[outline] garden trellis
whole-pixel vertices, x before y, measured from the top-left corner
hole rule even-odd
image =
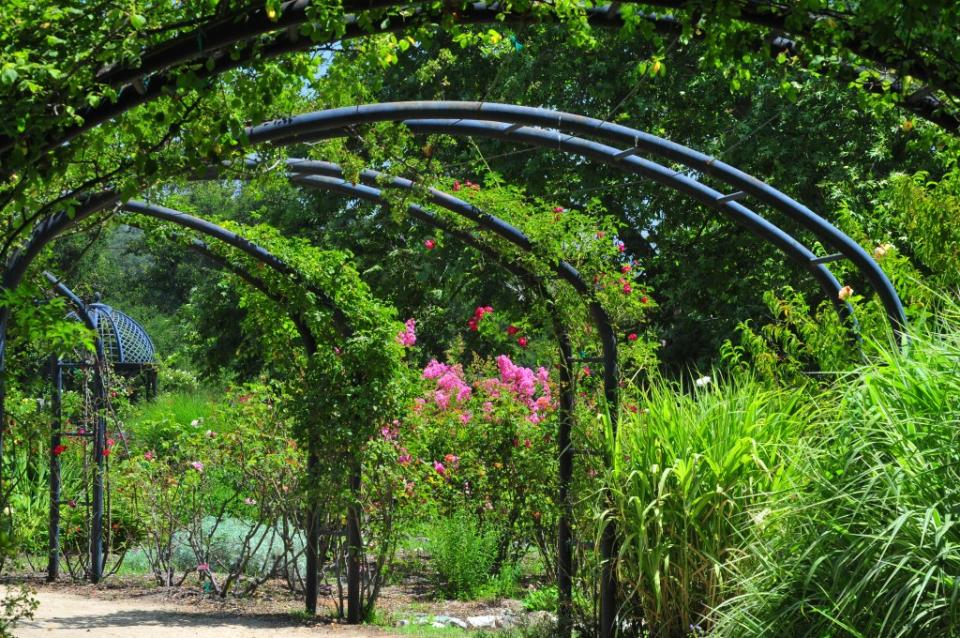
[[[874,260],[855,242],[812,211],[760,181],[714,159],[640,131],[594,119],[542,109],[498,104],[444,102],[420,102],[356,106],[302,115],[249,128],[249,142],[285,145],[347,135],[349,127],[377,121],[401,122],[415,133],[444,133],[449,135],[494,137],[585,156],[648,177],[726,215],[770,243],[814,275],[825,295],[845,316],[851,309],[839,299],[840,284],[825,264],[838,259],[849,259],[874,287],[885,308],[890,325],[898,336],[907,322],[895,290]],[[142,202],[121,202],[120,194],[108,191],[90,195],[73,216],[58,213],[40,222],[26,247],[9,261],[4,276],[5,288],[15,288],[43,247],[67,229],[98,212],[120,205],[130,212],[155,216],[221,239],[290,276],[297,276],[292,270],[245,239],[204,220]],[[341,168],[331,163],[292,159],[286,165],[295,183],[382,202],[381,192],[372,185],[411,189],[414,182],[383,176],[371,170],[360,174],[364,187],[344,181]],[[591,290],[572,266],[563,262],[555,265],[556,273],[587,298],[603,344],[604,381],[606,398],[615,416],[617,403],[616,336],[598,303],[589,301]],[[527,252],[536,249],[520,230],[464,201],[432,188],[429,201],[468,219],[481,229],[493,232]],[[804,225],[836,253],[818,256],[798,240],[741,202],[751,197]],[[602,548],[605,559],[601,606],[601,634],[611,636],[616,616],[616,585],[614,577],[615,531],[608,526]],[[663,157],[737,189],[726,194],[698,180],[641,157],[641,153]],[[571,471],[570,444],[563,446],[562,472]],[[429,222],[430,212],[412,205],[409,210],[420,220]],[[569,565],[569,540],[561,544],[562,564]],[[615,148],[574,134],[586,135],[621,144]],[[5,343],[5,335],[0,335],[0,349]]]
[[[826,299],[837,306],[842,316],[850,316],[851,308],[839,299],[841,285],[826,264],[841,259],[849,260],[876,290],[895,335],[900,334],[907,323],[896,291],[878,265],[858,244],[809,209],[762,182],[715,159],[641,131],[577,115],[511,105],[443,102],[424,102],[357,106],[298,116],[248,129],[249,143],[287,144],[347,135],[349,127],[377,121],[401,122],[414,132],[487,137],[581,155],[657,181],[730,218],[773,245],[816,279]],[[177,88],[178,67],[203,59],[209,63],[194,72],[200,82],[259,60],[316,47],[318,43],[299,29],[310,22],[317,3],[297,0],[282,4],[278,15],[261,6],[211,20],[197,29],[145,51],[136,67],[113,66],[98,72],[96,81],[118,89],[116,101],[80,109],[82,122],[42,132],[30,142],[30,162],[90,130]],[[23,251],[12,255],[3,274],[3,288],[16,289],[40,251],[58,235],[83,220],[119,204],[131,212],[160,216],[160,207],[140,202],[126,202],[119,192],[81,193],[81,203],[74,215],[63,212],[37,221]],[[400,30],[442,14],[464,24],[493,22],[504,16],[499,5],[478,2],[434,11],[426,5],[414,5],[409,15],[366,25],[360,18],[401,4],[387,0],[380,2],[343,2],[343,30],[327,41]],[[294,183],[383,203],[381,188],[412,189],[412,181],[366,172],[361,174],[363,185],[350,184],[335,164],[293,159],[286,165]],[[602,339],[605,390],[613,415],[617,405],[616,334],[597,302],[590,302],[591,288],[568,263],[555,263],[556,273],[587,299]],[[437,190],[430,190],[430,202],[458,214],[526,251],[536,250],[521,231],[459,199]],[[611,636],[615,622],[614,531],[608,527],[603,546],[605,560],[600,634]],[[819,256],[801,241],[746,205],[748,199],[784,215],[811,231],[832,252]],[[901,98],[906,107],[952,130],[958,129],[955,119],[941,109],[932,94]],[[592,25],[623,26],[625,13],[619,4],[584,9],[586,18]],[[569,439],[569,413],[571,402],[561,420],[561,491],[567,483],[572,460]],[[242,251],[253,245],[239,235],[229,241],[213,224],[180,215],[188,228],[222,239]],[[632,16],[662,32],[681,34],[685,26],[676,19],[633,12]],[[781,30],[788,24],[781,16],[760,12],[745,4],[741,19]],[[902,65],[885,63],[883,52],[871,50],[868,38],[852,40],[854,50],[888,68]],[[407,209],[414,219],[439,227],[441,222],[420,206]],[[267,254],[251,255],[295,279],[297,274]],[[2,370],[9,311],[0,314],[0,366]],[[690,176],[644,158],[648,155],[687,166]],[[559,328],[564,373],[569,378],[572,357]],[[10,155],[20,140],[0,139],[0,155]],[[798,44],[780,35],[774,46],[779,50],[794,50]],[[569,601],[569,572],[560,571],[561,595]],[[528,12],[513,12],[505,15],[509,21],[530,19]],[[906,70],[927,81],[937,78],[915,67]],[[565,542],[561,523],[560,555],[568,557],[569,538]],[[726,184],[725,192],[711,187],[698,176]],[[483,247],[476,237],[460,232],[459,239]],[[297,324],[309,351],[308,331]],[[664,2],[651,4],[677,6],[685,3]],[[530,273],[513,272],[529,280]],[[4,395],[0,389],[0,418]]]
[[[573,462],[573,451],[569,443],[574,400],[571,373],[574,363],[565,330],[561,324],[554,327],[558,337],[562,361],[561,372],[563,379],[561,384],[560,427],[558,439],[561,462],[560,491],[560,502],[566,505],[559,528],[561,579],[565,602],[564,622],[569,623],[570,580],[572,569],[572,543],[570,537],[569,493]],[[127,212],[151,217],[185,227],[225,242],[242,250],[259,261],[285,274],[290,274],[289,268],[262,248],[238,235],[209,222],[169,208],[138,202],[129,202],[123,207]],[[413,218],[433,227],[443,229],[465,243],[498,259],[500,255],[468,233],[451,228],[420,207],[411,205],[410,212]],[[190,246],[215,260],[270,297],[275,304],[282,306],[282,300],[269,294],[269,287],[261,280],[210,251],[206,245],[195,240]],[[307,609],[312,612],[316,610],[317,585],[316,578],[316,528],[312,527],[308,544],[308,580],[305,595]],[[353,560],[349,565],[348,584],[349,618],[359,614],[356,601],[359,584],[359,565]],[[542,284],[534,274],[514,264],[506,262],[501,264],[531,287],[542,288]],[[316,350],[316,341],[299,319],[291,313],[291,318],[297,325],[309,353]],[[588,288],[568,263],[561,269],[568,280],[583,293]],[[343,183],[339,190],[347,194],[378,198],[376,190],[357,186],[350,190]],[[593,309],[602,329],[612,335],[612,328],[598,304]],[[492,216],[487,216],[491,224],[509,237],[509,225]],[[469,210],[469,204],[453,197],[447,196],[455,205],[452,210]],[[615,350],[608,360],[616,362]],[[522,239],[522,235],[513,228],[512,233]],[[351,530],[352,534],[359,535],[359,530]],[[614,380],[615,374],[607,377]]]
[[[415,132],[496,137],[586,156],[646,176],[718,210],[774,245],[816,277],[825,295],[844,315],[851,311],[839,298],[840,284],[826,266],[829,261],[846,258],[856,265],[875,288],[884,305],[892,328],[898,335],[906,322],[896,292],[877,264],[855,242],[816,214],[769,186],[718,161],[640,131],[574,115],[508,105],[470,103],[430,102],[369,105],[312,113],[250,128],[250,143],[289,144],[346,135],[350,126],[376,121],[399,121]],[[360,175],[366,186],[353,185],[343,179],[342,170],[334,164],[292,159],[287,166],[294,183],[341,192],[356,197],[382,202],[380,191],[371,184],[410,189],[414,182],[367,171]],[[61,232],[96,213],[121,203],[117,193],[106,192],[92,195],[73,217],[61,213],[41,222],[24,251],[14,256],[5,273],[6,288],[16,287],[35,255]],[[288,267],[241,237],[203,220],[154,205],[131,201],[120,205],[128,211],[162,218],[221,239],[291,276],[296,276]],[[431,202],[466,218],[479,228],[493,232],[527,252],[536,249],[520,230],[464,201],[432,188],[429,192]],[[740,202],[751,196],[806,226],[837,253],[819,257],[793,237]],[[588,301],[602,341],[606,397],[615,415],[617,402],[616,337],[599,304]],[[608,526],[602,550],[605,558],[601,606],[602,635],[613,630],[616,612],[616,585],[614,575],[615,531]],[[693,178],[637,156],[641,153],[660,155],[740,189],[726,195]],[[555,265],[556,273],[589,299],[591,290],[572,266],[563,262]],[[568,486],[572,452],[569,443],[563,447],[561,485]],[[623,144],[626,148],[610,147],[563,131],[587,134]],[[569,566],[569,540],[560,544],[563,565]],[[413,205],[409,209],[422,221],[429,220],[430,213]],[[569,430],[558,437],[561,442],[569,441]],[[568,601],[569,592],[566,585],[562,595]],[[559,582],[569,585],[568,574]]]
[[[63,437],[74,437],[90,441],[91,476],[83,484],[89,498],[82,503],[88,514],[84,519],[89,525],[89,557],[87,571],[92,582],[98,582],[102,576],[106,559],[104,535],[109,533],[109,526],[104,526],[105,504],[109,499],[106,477],[109,458],[107,414],[110,410],[110,381],[111,371],[126,376],[138,375],[143,379],[148,396],[155,395],[157,387],[155,347],[147,332],[131,317],[99,301],[87,304],[52,273],[44,272],[45,276],[58,294],[66,298],[75,309],[67,317],[81,322],[95,334],[92,357],[78,357],[75,361],[52,357],[50,372],[53,384],[51,407],[53,415],[50,444],[50,507],[48,523],[48,553],[47,578],[52,581],[58,578],[61,559],[60,529],[61,525],[60,509],[62,504],[60,459]],[[83,373],[82,392],[84,399],[83,413],[70,432],[63,432],[63,412],[64,370],[79,370]],[[70,498],[67,503],[77,503],[77,498]]]

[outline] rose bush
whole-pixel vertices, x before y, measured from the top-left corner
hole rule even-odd
[[[508,355],[501,355],[464,370],[463,366],[431,360],[421,373],[421,391],[404,417],[381,431],[379,436],[393,448],[393,462],[404,478],[404,497],[444,518],[468,511],[481,528],[496,535],[495,569],[518,560],[533,542],[547,557],[553,554],[552,528],[556,515],[557,452],[554,433],[557,407],[555,382],[545,366],[535,369],[517,365]]]

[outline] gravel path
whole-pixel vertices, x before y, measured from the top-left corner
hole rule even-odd
[[[331,625],[305,625],[286,614],[256,615],[231,615],[194,609],[145,597],[110,600],[53,591],[42,591],[37,595],[40,605],[33,621],[26,621],[14,630],[16,638],[72,638],[96,636],[100,638],[168,638],[172,636],[187,638],[390,638],[396,636],[372,628]]]

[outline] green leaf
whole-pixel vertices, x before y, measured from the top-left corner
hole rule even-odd
[[[19,77],[19,75],[13,67],[9,67],[9,66],[4,68],[2,72],[0,72],[0,80],[3,84],[8,86],[16,82]]]

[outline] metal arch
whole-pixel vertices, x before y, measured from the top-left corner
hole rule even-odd
[[[266,251],[238,235],[209,222],[171,209],[145,204],[141,202],[129,202],[122,207],[130,212],[162,219],[213,236],[246,252],[262,262],[280,270],[289,268]],[[111,191],[89,198],[73,218],[62,215],[56,215],[44,220],[32,237],[25,250],[17,254],[7,272],[9,283],[17,275],[22,276],[34,256],[61,232],[115,202],[115,196]],[[480,249],[483,245],[467,233],[448,228],[453,234]],[[443,223],[427,212],[423,210],[420,219],[438,227],[444,227]],[[569,347],[563,348],[566,342],[564,333],[560,335],[562,355],[569,352]],[[571,267],[562,271],[568,276],[575,276],[576,272]],[[529,274],[515,267],[510,270],[519,275]],[[495,219],[492,224],[502,230],[503,226],[497,226]],[[568,363],[565,369],[569,368],[569,358],[564,358]],[[520,233],[514,229],[514,233]]]
[[[553,326],[558,342],[561,362],[560,369],[559,415],[560,423],[557,435],[557,444],[559,464],[558,497],[561,513],[558,521],[557,540],[558,557],[557,574],[559,597],[557,635],[561,638],[569,638],[572,632],[572,602],[573,550],[571,485],[573,477],[574,452],[571,440],[575,399],[574,394],[573,356],[568,333],[559,318],[554,314]],[[552,302],[552,298],[544,288],[542,280],[536,275],[516,262],[504,259],[503,255],[480,241],[471,234],[447,224],[420,206],[410,205],[407,212],[410,216],[444,232],[494,259],[498,265],[518,278],[530,288],[538,291]],[[327,178],[305,177],[291,177],[292,182],[306,187],[322,189],[368,199],[367,193],[360,193],[361,187],[353,184],[349,189],[346,182]],[[373,201],[386,202],[380,197]]]
[[[240,235],[203,219],[169,208],[135,200],[122,203],[121,209],[130,212],[171,222],[215,238],[246,253],[255,259],[292,278],[301,285],[305,284],[299,272],[263,248]],[[342,312],[324,291],[310,288],[310,292],[314,293],[325,307],[331,311],[334,324],[343,335],[348,335],[353,332]]]
[[[570,443],[573,404],[572,357],[565,328],[555,320],[554,328],[557,333],[562,362],[561,400],[563,404],[558,442],[561,467],[560,478],[560,502],[565,505],[569,499],[569,484],[572,479],[573,453]],[[449,226],[434,215],[416,205],[411,205],[408,210],[415,219],[449,233],[468,245],[492,257],[502,266],[533,288],[542,289],[542,283],[536,275],[519,265],[505,260],[501,254],[481,242],[469,233]],[[362,186],[349,186],[344,181],[321,177],[301,177],[303,184],[316,188],[322,188],[384,203],[379,190]],[[569,585],[572,566],[571,522],[568,512],[562,514],[558,534],[558,545],[561,558],[558,580]],[[199,220],[183,213],[161,207],[154,207],[152,216],[180,224],[200,227]],[[486,224],[502,233],[507,233],[522,242],[526,237],[516,229],[495,217],[480,213]],[[571,628],[570,605],[572,598],[568,586],[562,594],[562,627]],[[195,239],[192,246],[228,267],[234,267],[214,254],[201,242]],[[468,203],[453,197],[447,196],[451,203],[445,205],[451,209],[471,207]],[[265,289],[265,285],[240,269],[238,275]],[[578,276],[574,268],[567,264],[560,270],[568,276]],[[608,318],[605,323],[598,326],[598,331],[613,333]],[[379,175],[374,171],[368,171],[370,178]],[[233,234],[221,227],[220,233]],[[207,221],[210,229],[219,227]],[[613,593],[614,589],[608,585],[606,591]],[[615,346],[611,357],[616,361]],[[313,599],[307,594],[308,604]],[[585,288],[586,284],[580,280],[580,285]],[[311,575],[316,570],[308,570]]]
[[[567,510],[573,469],[573,454],[571,443],[573,396],[572,354],[567,333],[558,323],[556,329],[562,359],[561,376],[561,399],[564,403],[558,435],[560,470],[560,501],[563,512],[558,527],[558,587],[560,591],[559,636],[569,636],[572,628],[572,532]],[[606,312],[599,303],[589,298],[589,288],[572,265],[562,261],[555,266],[556,275],[572,284],[579,294],[587,299],[587,305],[601,338],[604,369],[603,375],[605,396],[611,408],[611,425],[615,432],[617,425],[618,396],[617,347],[613,329]],[[352,184],[343,179],[340,167],[333,163],[293,160],[288,164],[310,176],[292,176],[290,181],[299,185],[332,191],[382,204],[387,203],[380,190],[372,186]],[[469,203],[432,188],[428,190],[432,202],[470,220],[529,252],[533,251],[532,244],[524,234],[497,217],[484,213]],[[613,562],[615,551],[615,531],[611,523],[604,527],[601,545],[603,560],[601,600],[603,624],[611,631],[616,607],[616,576]],[[386,176],[374,170],[361,171],[361,181],[375,184],[385,180],[388,186],[411,190],[415,185],[410,180]],[[416,204],[409,204],[407,210],[412,216],[436,225],[434,216]]]
[[[493,103],[467,102],[398,102],[364,105],[319,111],[251,127],[247,131],[251,143],[274,142],[280,144],[343,136],[347,126],[384,121],[401,121],[415,131],[473,134],[519,140],[557,148],[581,146],[575,151],[615,165],[626,166],[737,218],[759,235],[799,261],[816,276],[834,303],[838,304],[839,283],[817,259],[809,250],[802,251],[802,246],[791,236],[734,200],[744,195],[752,195],[803,225],[854,263],[875,289],[887,312],[888,320],[895,334],[899,336],[907,324],[902,305],[891,283],[875,261],[854,241],[816,213],[770,186],[730,166],[683,146],[644,132],[582,116],[545,109]],[[728,195],[716,191],[691,178],[636,156],[640,152],[647,152],[679,162],[723,180],[742,191]],[[528,128],[525,124],[589,132],[600,137],[611,136],[620,141],[629,136],[630,148],[623,150],[538,128]]]
[[[604,375],[604,393],[612,411],[616,411],[618,390],[617,350],[615,333],[607,313],[598,302],[590,298],[591,288],[582,278],[574,266],[562,260],[553,266],[557,276],[568,283],[587,300],[587,307],[600,335],[603,353]],[[431,187],[428,191],[432,202],[475,223],[482,228],[491,231],[527,252],[533,252],[533,244],[523,232],[497,217],[484,212],[467,202]],[[385,202],[379,189],[371,186],[351,184],[343,179],[340,167],[332,163],[295,161],[292,165],[298,170],[312,175],[290,178],[294,183],[323,188],[381,203]],[[397,177],[388,177],[388,185],[398,188],[413,189],[415,185],[412,181]],[[361,180],[375,183],[384,176],[380,172],[365,169],[361,174]],[[422,219],[434,217],[421,207],[411,203],[407,210]],[[617,421],[614,417],[614,430]]]
[[[564,260],[554,265],[557,276],[572,285],[581,296],[588,297],[587,306],[600,335],[604,356],[604,377],[605,395],[613,410],[617,404],[618,373],[616,366],[617,353],[616,340],[612,325],[606,312],[598,302],[589,299],[590,288],[574,267]],[[526,235],[511,225],[497,217],[481,211],[465,201],[435,189],[430,189],[431,201],[472,221],[482,228],[491,231],[527,252],[533,252],[533,244]],[[291,178],[294,183],[320,187],[382,203],[381,191],[373,187],[351,184],[340,178],[313,175]],[[414,183],[402,178],[392,178],[391,184],[401,188],[412,188]],[[410,204],[408,209],[422,218],[427,212],[415,204]],[[370,179],[380,174],[375,171],[364,171]],[[329,169],[339,171],[339,167],[328,165]]]
[[[13,289],[19,285],[27,269],[43,248],[61,233],[83,220],[104,209],[116,204],[120,196],[113,190],[99,193],[87,198],[72,216],[64,212],[52,215],[39,223],[24,249],[12,256],[4,275],[4,288]],[[284,273],[299,279],[297,272],[267,251],[238,235],[209,222],[169,209],[136,202],[129,202],[123,207],[128,210],[172,222],[217,238],[245,252],[254,258]],[[102,574],[102,535],[96,534],[91,532],[91,580],[97,582]],[[311,290],[319,299],[328,301],[335,324],[345,335],[350,332],[342,313],[322,291]],[[6,338],[6,330],[10,317],[9,309],[5,307],[0,312],[0,371],[4,369]],[[2,375],[0,375],[0,417],[2,417],[5,394]],[[3,453],[3,437],[0,431],[0,460]],[[100,539],[99,544],[93,539]]]
[[[817,257],[811,250],[775,224],[750,209],[696,180],[654,162],[632,155],[617,157],[623,153],[618,149],[580,138],[536,128],[523,127],[510,129],[514,125],[476,121],[461,121],[455,122],[426,120],[409,123],[410,128],[418,132],[453,132],[460,134],[512,139],[531,145],[582,155],[641,175],[688,196],[707,206],[717,208],[721,213],[777,248],[789,258],[814,276],[828,300],[835,306],[843,318],[854,316],[852,307],[839,299],[841,284],[826,266],[816,262]]]
[[[14,260],[13,267],[8,270],[4,279],[5,283],[12,281],[16,284],[22,277],[23,271],[28,263],[29,263],[44,244],[42,238],[45,234],[50,232],[50,227],[55,226],[58,221],[60,221],[56,215],[46,219],[37,226],[34,234],[28,244],[25,252],[16,256],[19,258]],[[113,197],[115,202],[117,197],[116,194],[108,192],[96,195],[82,205],[80,209],[87,211],[96,211],[95,207],[97,198],[106,198]],[[364,114],[369,116],[371,111],[376,108],[384,109],[384,105],[374,105],[376,106],[356,107],[349,109],[350,113],[344,114],[346,119],[352,119],[357,120],[358,118],[357,114],[364,110],[368,112]],[[623,158],[630,158],[629,161],[634,163],[633,154],[638,150],[635,146],[625,151],[620,151],[616,154]],[[720,197],[716,197],[715,200],[722,200],[713,202],[718,205],[722,203],[724,205],[731,200],[736,198],[715,193]],[[292,118],[283,124],[288,128],[292,128],[293,124],[303,123],[303,117],[298,118]],[[6,325],[7,319],[7,314],[5,311],[0,317],[0,332],[2,332]],[[388,117],[381,112],[380,120],[388,119],[399,120],[404,118],[395,113]],[[506,126],[514,129],[513,133],[522,128],[522,123],[518,126],[513,126],[518,123],[512,123],[508,122]],[[275,135],[277,130],[284,127],[271,122],[274,126],[270,133]],[[0,356],[2,356],[2,347],[4,343],[4,335],[0,333]],[[611,335],[602,335],[606,341],[607,337],[615,343],[614,335],[610,334]],[[431,119],[429,118],[423,118],[423,113],[415,113],[416,119]],[[899,300],[893,291],[893,297],[898,308],[899,306]],[[393,106],[395,110],[397,105],[386,105],[387,108]],[[265,141],[263,140],[254,140],[253,136],[251,136],[251,141]],[[888,308],[888,316],[890,313],[890,305],[886,304]],[[333,134],[342,134],[342,132],[334,131]],[[883,295],[883,290],[878,290],[879,294]],[[256,132],[256,128],[249,131],[252,133]],[[283,140],[285,141],[295,141],[295,137],[294,139]],[[475,113],[471,112],[469,116],[475,116]],[[257,127],[262,131],[265,127]],[[449,116],[449,112],[442,114],[448,116]],[[440,126],[444,124],[443,122],[439,122]],[[373,117],[371,118],[375,120],[379,118]],[[832,229],[838,233],[840,232],[835,229]],[[272,126],[269,123],[266,127]],[[326,136],[330,136],[328,135],[321,135],[321,137]],[[31,255],[31,251],[36,251]],[[867,255],[867,260],[871,261]],[[328,128],[337,128],[335,126]],[[900,308],[901,313],[902,315],[902,308]],[[509,131],[504,131],[502,132],[506,133]],[[506,231],[510,229],[502,229]],[[22,255],[26,255],[25,259]],[[523,108],[521,107],[513,107],[516,108]],[[733,208],[736,210],[736,207],[730,207]],[[875,261],[873,266],[876,266]],[[330,112],[323,112],[328,114]],[[69,223],[69,219],[68,221],[64,223]],[[862,249],[859,250],[863,253]],[[639,158],[634,159],[639,160]]]
[[[243,251],[259,262],[298,280],[300,274],[270,252],[239,235],[212,223],[172,209],[136,202],[128,202],[123,208],[129,212],[170,222],[218,239]],[[319,541],[316,512],[312,507],[307,531],[308,545],[306,554],[307,572],[305,579],[305,606],[308,612],[315,614],[319,588],[318,576],[319,558],[317,547]],[[190,247],[233,272],[259,290],[281,307],[285,305],[262,280],[214,253],[201,241],[194,239]],[[307,354],[312,356],[317,350],[317,341],[302,318],[292,313],[288,313],[297,328]],[[335,317],[339,316],[344,325],[341,334],[351,330],[338,308],[332,304],[332,300],[323,291],[311,290],[315,295],[331,307]],[[314,472],[318,462],[317,451],[309,449],[307,467],[308,473]],[[340,327],[335,319],[334,325]]]

